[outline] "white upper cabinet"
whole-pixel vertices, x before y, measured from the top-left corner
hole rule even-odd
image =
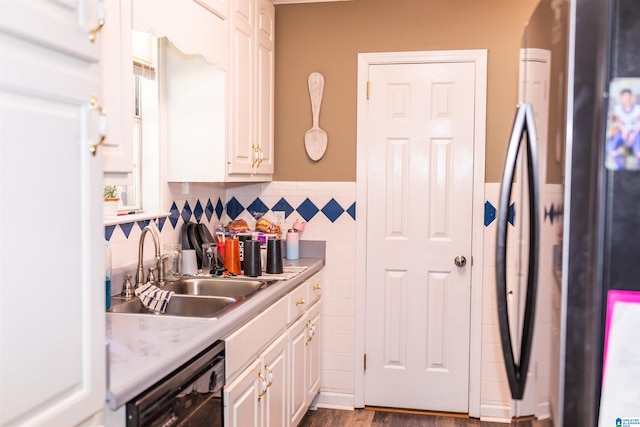
[[[104,256],[102,210],[102,146],[92,155],[92,145],[100,141],[100,52],[101,32],[96,32],[93,44],[89,39],[90,31],[100,29],[98,1],[1,0],[0,5],[0,169],[0,197],[4,202],[0,223],[0,280],[2,291],[0,298],[0,423],[3,427],[24,426],[84,426],[102,423],[106,384]],[[34,258],[37,262],[38,277],[25,281],[25,273],[34,271]],[[45,211],[48,224],[42,224]]]
[[[227,0],[133,0],[133,8],[132,13],[133,19],[132,28],[141,32],[149,32],[159,38],[165,37],[182,52],[187,55],[201,55],[207,63],[212,64],[221,69],[226,69],[227,55],[226,43],[227,35],[226,16]]]
[[[181,54],[176,48],[166,50],[164,65],[167,71],[166,89],[167,179],[171,182],[226,182],[265,181],[271,180],[274,168],[273,160],[274,48],[275,11],[272,0],[230,0],[228,12],[228,65],[226,71],[209,67],[200,59]]]
[[[347,1],[354,1],[352,0],[276,0],[273,2],[277,5],[282,4],[287,4],[306,3],[317,3],[326,2]]]
[[[132,173],[134,169],[133,150],[133,74],[131,24],[132,26],[131,0],[105,0],[107,15],[100,40],[102,49],[102,104],[110,118],[107,136],[103,144],[103,165],[105,177],[105,183],[119,185],[131,184],[133,178]]]
[[[109,134],[105,140],[104,161],[105,183],[122,185],[132,183],[134,166],[133,151],[133,80],[132,29],[151,34],[160,39],[165,51],[161,53],[158,75],[164,83],[162,95],[166,101],[160,129],[167,141],[169,181],[213,181],[212,177],[191,174],[194,156],[211,158],[224,150],[215,145],[225,144],[226,127],[225,118],[225,74],[228,64],[228,26],[229,0],[106,0],[108,19],[105,25],[102,43],[104,77],[102,95],[104,106],[110,117]],[[212,166],[202,164],[201,170]],[[183,177],[183,169],[189,172]]]
[[[194,0],[194,1],[220,17],[220,18],[225,19],[228,17],[229,0]]]
[[[233,0],[231,12],[230,55],[229,94],[229,151],[228,176],[248,175],[259,181],[270,180],[274,170],[273,155],[273,146],[274,58],[275,9],[272,0]]]

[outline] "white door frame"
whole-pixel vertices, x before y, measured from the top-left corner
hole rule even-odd
[[[354,407],[364,407],[364,364],[366,319],[367,201],[367,91],[368,69],[370,65],[413,63],[474,62],[476,68],[475,116],[474,133],[474,159],[472,255],[471,290],[470,339],[470,354],[477,355],[470,358],[469,377],[469,416],[480,417],[481,385],[481,356],[483,261],[485,160],[486,130],[487,54],[487,49],[475,50],[365,53],[358,54],[357,101],[357,157],[356,202],[358,213],[356,224],[356,247],[365,249],[356,252],[355,314],[355,327],[354,370],[355,376]]]

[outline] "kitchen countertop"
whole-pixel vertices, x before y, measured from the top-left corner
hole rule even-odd
[[[294,261],[284,259],[284,266],[304,266],[309,267],[291,279],[274,282],[239,306],[219,319],[206,319],[144,314],[125,314],[107,313],[106,318],[108,351],[107,406],[114,411],[142,392],[216,341],[223,338],[242,325],[317,272],[324,266],[324,260],[319,258],[301,258]]]

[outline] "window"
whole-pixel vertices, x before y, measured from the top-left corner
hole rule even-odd
[[[143,154],[146,155],[148,151],[156,151],[158,142],[157,135],[157,128],[158,106],[158,81],[157,76],[158,40],[153,35],[132,30],[133,48],[133,66],[134,92],[131,97],[134,104],[133,113],[133,136],[132,140],[133,146],[133,162],[134,166],[132,184],[119,186],[121,204],[118,211],[127,212],[139,212],[143,210],[144,200],[143,182],[144,178],[143,167],[144,163]]]

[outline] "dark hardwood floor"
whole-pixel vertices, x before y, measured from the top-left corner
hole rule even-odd
[[[374,408],[357,409],[353,411],[319,408],[315,410],[309,410],[298,427],[340,427],[344,426],[355,427],[379,427],[383,426],[416,427],[422,426],[431,427],[506,427],[505,423],[486,422],[460,415],[435,415],[423,413],[412,413]],[[514,420],[510,424],[520,427],[552,427],[552,423],[548,420]]]

